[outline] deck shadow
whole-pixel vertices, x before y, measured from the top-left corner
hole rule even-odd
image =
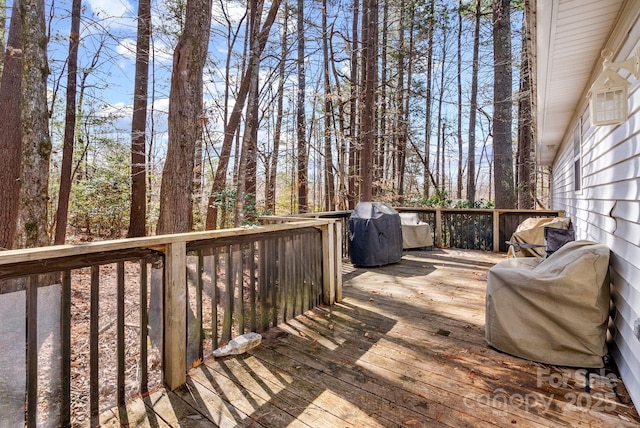
[[[311,426],[316,426],[321,419],[335,425],[370,423],[377,417],[384,419],[386,403],[373,393],[357,389],[356,384],[375,379],[376,375],[357,365],[357,360],[375,344],[374,339],[356,347],[334,327],[339,325],[338,318],[332,318],[333,309],[325,308],[311,311],[265,333],[262,344],[245,355],[206,361],[205,366],[196,376],[198,381],[202,381],[202,373],[207,373],[208,382],[205,386],[229,403],[237,403],[241,398],[247,417],[237,415],[235,422],[240,425],[268,420],[267,426],[273,426],[274,421],[298,420]],[[369,323],[375,323],[376,331],[387,333],[397,324],[392,318],[368,310],[366,316]],[[346,316],[357,317],[363,310],[344,306],[340,310]],[[339,357],[339,361],[328,362],[324,359],[313,359],[314,352],[320,355],[333,354]],[[327,409],[328,402],[334,403],[332,411]],[[242,397],[238,397],[238,391],[243,391]],[[349,346],[349,351],[342,348]]]

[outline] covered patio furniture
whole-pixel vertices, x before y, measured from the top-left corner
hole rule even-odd
[[[489,345],[503,352],[527,359],[548,364],[586,368],[598,368],[603,366],[603,358],[607,353],[606,341],[610,296],[608,271],[609,259],[609,248],[605,245],[583,240],[568,243],[546,259],[534,258],[513,258],[502,261],[489,270],[486,294],[486,313],[485,338]]]
[[[567,217],[543,218],[536,218],[532,217],[527,219],[518,225],[507,244],[509,244],[508,257],[545,257],[546,253],[545,234],[544,232],[545,228],[571,229],[571,219]]]
[[[408,249],[429,247],[433,247],[433,238],[430,226],[428,223],[420,221],[418,214],[407,212],[405,213],[400,213],[401,224],[403,245],[403,249]]]

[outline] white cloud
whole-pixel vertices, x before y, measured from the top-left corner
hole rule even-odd
[[[137,7],[135,7],[127,0],[84,0],[89,6],[93,16],[94,23],[88,26],[95,25],[99,31],[105,31],[124,30],[129,33],[136,30]]]
[[[155,100],[151,107],[156,112],[160,114],[166,114],[168,113],[169,105],[169,98],[161,98]]]
[[[120,41],[116,49],[117,54],[125,58],[131,59],[135,59],[136,51],[136,41],[132,39],[127,38]]]
[[[109,17],[123,17],[128,15],[135,14],[135,10],[130,2],[126,0],[84,0],[95,14],[104,18]]]
[[[212,19],[217,22],[221,23],[225,23],[225,12],[227,17],[231,22],[231,24],[235,27],[240,21],[247,11],[246,5],[239,2],[229,2],[231,1],[222,2],[214,1],[212,7]],[[222,9],[221,3],[223,3],[225,7],[224,12]]]
[[[126,38],[121,40],[120,40],[116,49],[117,54],[124,59],[135,61],[136,51],[136,39]],[[171,48],[161,42],[156,41],[153,46],[154,50],[153,54],[153,58],[156,62],[165,63],[172,63],[172,55]]]

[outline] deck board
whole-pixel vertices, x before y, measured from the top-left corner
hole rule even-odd
[[[484,340],[484,305],[487,270],[505,256],[482,252],[457,250],[407,251],[400,263],[377,268],[360,269],[344,264],[344,301],[332,307],[316,308],[263,335],[262,344],[245,355],[209,360],[191,370],[188,383],[174,392],[159,391],[127,406],[128,420],[138,426],[368,427],[427,426],[473,427],[512,426],[638,426],[640,419],[633,405],[620,402],[601,378],[595,377],[591,394],[584,393],[584,382],[573,369],[540,364],[501,353],[489,347]],[[106,427],[118,424],[116,409],[110,418],[103,417]],[[568,382],[550,382],[564,377]],[[627,398],[621,385],[621,399]]]

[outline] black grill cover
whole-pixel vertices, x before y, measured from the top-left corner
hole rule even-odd
[[[350,259],[352,264],[358,266],[380,266],[400,261],[402,254],[402,239],[401,220],[399,214],[388,204],[381,202],[359,202],[349,219],[349,233]]]

